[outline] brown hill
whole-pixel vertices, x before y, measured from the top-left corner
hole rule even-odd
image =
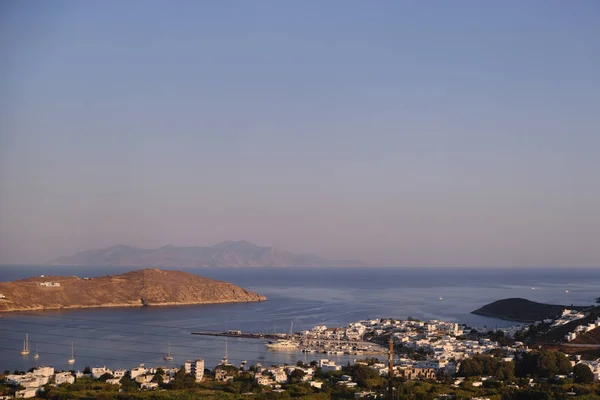
[[[592,330],[583,334],[579,334],[572,342],[569,343],[576,344],[600,344],[600,328],[596,328]]]
[[[25,279],[12,282],[0,282],[0,292],[5,298],[0,300],[0,311],[16,311],[73,308],[137,306],[205,304],[266,301],[265,297],[232,284],[198,276],[186,272],[155,269],[144,269],[117,275],[107,276],[90,279],[73,276],[46,276]],[[52,282],[60,286],[45,286],[42,284]]]

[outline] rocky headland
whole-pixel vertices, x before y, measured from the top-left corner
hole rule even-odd
[[[546,304],[532,301],[522,298],[510,298],[499,300],[488,304],[476,310],[472,311],[473,314],[513,321],[522,322],[529,322],[540,321],[546,319],[553,319],[560,315],[564,309],[568,309],[581,310],[589,307],[582,306]]]
[[[232,284],[195,275],[187,272],[156,269],[152,268],[133,271],[117,275],[89,278],[84,278],[73,276],[43,276],[24,279],[12,282],[0,282],[0,312],[81,308],[106,307],[183,305],[252,302],[267,301],[265,297]]]

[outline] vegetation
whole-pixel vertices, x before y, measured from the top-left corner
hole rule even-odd
[[[572,369],[571,364],[566,355],[558,351],[546,350],[542,350],[535,352],[524,353],[517,359],[516,366],[516,373],[518,377],[550,378],[556,375],[568,375]]]
[[[465,359],[461,364],[458,372],[458,376],[467,377],[491,376],[502,381],[512,381],[515,377],[515,366],[514,362],[504,362],[497,358],[490,355],[478,355],[474,357]]]
[[[106,383],[107,375],[97,379],[86,377],[79,378],[74,384],[65,384],[58,387],[47,385],[43,398],[53,400],[99,399],[104,400],[154,400],[189,399],[228,400],[241,399],[264,400],[297,400],[354,399],[357,391],[366,391],[382,396],[386,396],[388,380],[366,364],[346,365],[342,370],[325,372],[317,367],[313,379],[322,382],[322,388],[315,388],[305,381],[306,373],[298,369],[290,372],[288,382],[274,388],[258,385],[251,371],[234,368],[226,372],[233,374],[233,379],[227,382],[217,381],[209,370],[202,382],[197,381],[181,367],[169,383],[164,383],[165,372],[157,369],[153,380],[160,384],[156,390],[141,390],[138,384],[127,375],[121,379],[121,386]],[[435,379],[407,381],[397,376],[392,382],[396,398],[401,400],[437,399],[444,395],[450,398],[465,399],[481,397],[493,400],[546,399],[562,399],[577,395],[576,399],[588,400],[600,398],[600,384],[593,381],[594,377],[589,367],[580,364],[573,368],[565,355],[559,352],[550,350],[540,350],[522,354],[513,361],[503,361],[501,353],[479,355],[463,360],[458,373],[461,379],[441,375]],[[357,384],[356,388],[347,387],[341,383],[347,374]],[[0,392],[11,395],[15,390],[0,385]],[[371,366],[377,359],[365,359]],[[297,366],[303,368],[308,366],[300,361]]]
[[[587,365],[583,364],[579,364],[574,367],[573,371],[574,377],[574,381],[577,383],[588,384],[594,382],[594,374]]]

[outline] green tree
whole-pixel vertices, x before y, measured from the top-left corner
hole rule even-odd
[[[178,390],[191,389],[196,387],[196,383],[195,378],[191,374],[187,374],[182,366],[175,375],[173,380],[169,383],[169,387],[174,390]]]
[[[98,381],[105,382],[109,379],[113,379],[114,377],[113,375],[107,372],[108,373],[105,373],[98,378]]]
[[[520,377],[535,376],[545,378],[552,377],[557,374],[569,374],[572,368],[569,361],[565,354],[557,351],[549,350],[542,350],[523,354],[518,358],[516,360],[516,375]]]
[[[483,367],[479,360],[474,358],[466,358],[461,364],[458,373],[459,376],[469,377],[480,376],[483,374]]]
[[[572,366],[570,361],[567,356],[563,353],[557,351],[556,354],[557,366],[559,373],[565,375],[569,374],[572,370]]]
[[[348,372],[354,381],[361,387],[368,389],[375,387],[380,387],[384,381],[384,380],[375,369],[361,364],[356,364],[349,368]]]
[[[513,381],[515,378],[515,366],[514,362],[510,361],[511,362],[502,362],[494,375],[497,379],[504,381]]]
[[[159,384],[159,385],[163,383],[164,381],[165,372],[161,367],[157,368],[154,377],[152,378],[152,382],[155,382]]]
[[[574,380],[577,383],[588,384],[594,382],[594,374],[588,366],[584,364],[578,364],[573,368]]]
[[[303,379],[306,374],[303,370],[297,369],[295,369],[289,376],[290,383],[298,383],[302,382]]]
[[[134,391],[138,390],[138,386],[136,382],[132,379],[131,378],[129,374],[126,374],[126,375],[122,377],[120,381],[123,391],[128,392]]]

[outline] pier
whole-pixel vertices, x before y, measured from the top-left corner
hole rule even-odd
[[[288,336],[284,334],[278,334],[256,333],[243,333],[240,331],[216,332],[206,331],[200,331],[198,332],[191,332],[192,335],[216,336],[219,337],[228,337],[245,338],[258,339],[275,340],[282,339]]]
[[[278,334],[260,333],[246,333],[235,330],[231,330],[226,332],[201,331],[195,332],[191,332],[192,335],[197,335],[223,337],[275,340],[288,339],[297,343],[299,351],[311,353],[334,354],[340,355],[344,354],[357,355],[372,355],[385,353],[385,349],[378,344],[373,342],[354,340],[348,340],[313,338],[295,334],[291,336],[283,333]]]

